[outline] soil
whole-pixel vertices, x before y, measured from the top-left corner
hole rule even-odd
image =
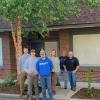
[[[14,86],[6,87],[0,87],[0,93],[15,94],[19,94],[20,92],[19,85],[12,85]],[[27,84],[25,87],[25,92],[24,90],[26,96],[27,92]],[[39,94],[41,91],[41,87],[37,88],[39,89]],[[34,86],[33,88],[32,92],[33,90],[33,96],[34,94]]]
[[[19,94],[20,93],[19,90],[19,86],[14,86],[16,85],[9,87],[0,87],[0,93],[1,93],[14,94]]]
[[[92,89],[93,93],[94,96],[91,98],[92,97],[88,97],[87,93],[88,89],[87,88],[83,88],[81,89],[71,97],[74,98],[85,99],[93,99],[100,100],[100,89],[93,89],[95,88]]]

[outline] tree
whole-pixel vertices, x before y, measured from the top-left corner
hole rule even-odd
[[[35,31],[39,33],[44,37],[49,30],[48,29],[48,25],[51,24],[64,20],[67,20],[67,15],[69,14],[73,14],[77,16],[81,15],[80,14],[80,8],[79,10],[78,5],[79,3],[86,4],[91,7],[96,7],[94,6],[100,7],[99,3],[97,2],[100,0],[0,0],[0,14],[7,20],[9,24],[11,29],[12,35],[14,42],[16,52],[16,56],[17,72],[18,70],[18,57],[22,54],[22,29],[28,25],[31,27],[29,31]],[[23,34],[25,35],[26,33],[25,31]]]

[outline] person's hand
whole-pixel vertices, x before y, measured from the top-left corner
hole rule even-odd
[[[76,73],[76,70],[74,70],[73,73]]]
[[[65,69],[65,72],[67,72],[67,69]]]
[[[32,71],[31,75],[34,75],[34,71]]]
[[[32,72],[31,75],[34,76],[34,72]]]
[[[31,76],[32,76],[32,73],[29,73],[26,75]]]
[[[38,80],[40,80],[40,76],[38,76]]]
[[[18,75],[22,74],[20,73],[22,72],[18,71]]]

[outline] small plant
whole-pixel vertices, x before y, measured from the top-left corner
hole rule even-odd
[[[15,75],[13,74],[12,74],[8,75],[8,76],[4,81],[4,82],[0,84],[0,87],[10,87],[14,85],[15,85],[14,78],[15,80]]]
[[[89,69],[87,75],[88,88],[88,92],[87,93],[88,97],[93,98],[94,97],[92,85],[91,84],[93,80],[92,77],[93,79],[93,70],[91,69]]]

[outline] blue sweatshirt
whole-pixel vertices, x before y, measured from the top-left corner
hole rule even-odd
[[[36,69],[37,69],[39,75],[42,76],[50,76],[53,68],[53,64],[51,60],[50,59],[46,57],[46,58],[41,59],[43,58],[41,58],[39,59],[36,65]]]

